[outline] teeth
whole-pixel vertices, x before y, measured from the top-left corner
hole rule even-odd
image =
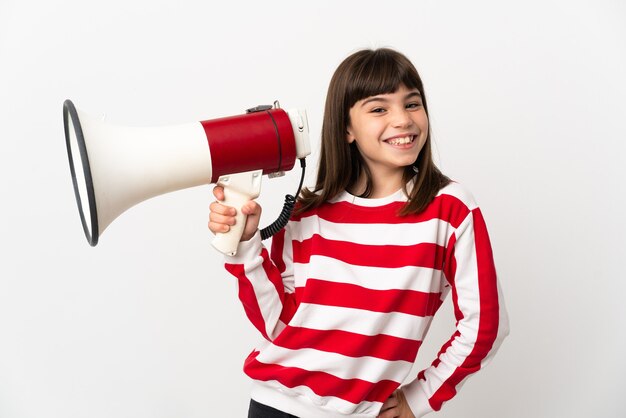
[[[412,142],[413,138],[412,136],[408,136],[404,137],[394,138],[387,141],[389,144],[394,145],[400,145],[407,144],[411,142]]]

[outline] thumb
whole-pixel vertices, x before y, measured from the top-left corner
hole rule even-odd
[[[250,239],[256,232],[258,228],[259,223],[262,210],[261,206],[255,201],[250,201],[243,205],[241,209],[242,214],[247,215],[246,224],[242,236],[241,240],[246,241]]]

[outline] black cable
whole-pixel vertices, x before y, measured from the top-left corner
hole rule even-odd
[[[285,197],[285,201],[281,212],[276,220],[271,224],[261,230],[261,236],[262,240],[266,240],[284,228],[288,222],[294,209],[297,198],[302,188],[305,175],[305,166],[306,168],[305,158],[299,159],[302,170],[301,179],[295,196],[287,194]]]

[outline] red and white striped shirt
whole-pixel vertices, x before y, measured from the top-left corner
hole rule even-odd
[[[466,378],[488,363],[508,331],[508,319],[497,280],[489,238],[483,218],[471,195],[456,182],[442,189],[426,210],[419,214],[400,217],[396,214],[408,200],[402,190],[386,198],[368,199],[355,197],[345,192],[330,202],[291,219],[287,227],[273,238],[271,256],[262,245],[258,234],[249,241],[240,243],[237,255],[226,259],[226,269],[238,279],[239,297],[251,322],[263,335],[264,341],[245,361],[244,370],[254,381],[252,397],[257,401],[300,417],[376,417],[383,403],[407,378],[434,315],[451,290],[457,324],[456,331],[443,346],[434,362],[403,389],[414,415],[418,417],[440,409],[443,403],[453,397]]]

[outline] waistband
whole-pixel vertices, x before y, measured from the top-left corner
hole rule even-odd
[[[296,416],[302,418],[334,418],[341,417],[362,418],[375,418],[378,414],[378,410],[371,413],[343,413],[320,403],[316,404],[315,400],[301,394],[291,392],[285,389],[271,387],[261,382],[254,381],[252,386],[251,397],[256,401],[279,410]]]

